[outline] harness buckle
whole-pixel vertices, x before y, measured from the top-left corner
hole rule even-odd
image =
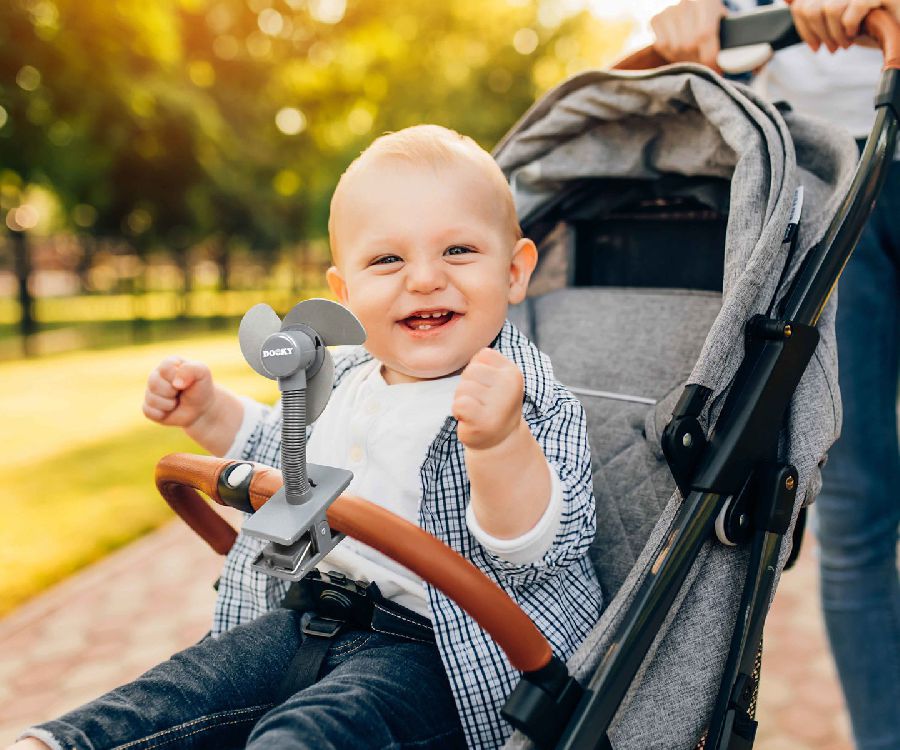
[[[342,621],[318,616],[314,616],[307,622],[303,625],[301,630],[304,635],[319,638],[331,639],[337,635],[346,623]]]

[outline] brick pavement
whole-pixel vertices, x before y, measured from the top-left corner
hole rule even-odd
[[[6,746],[26,724],[62,713],[109,688],[134,677],[177,650],[197,640],[208,627],[214,595],[210,585],[217,575],[219,560],[184,525],[174,522],[75,576],[0,621],[0,746]],[[761,722],[756,748],[765,750],[850,750],[847,719],[826,646],[819,612],[812,539],[807,539],[799,565],[784,577],[767,626],[759,715]]]

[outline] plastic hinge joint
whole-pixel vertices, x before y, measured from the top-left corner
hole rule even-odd
[[[547,666],[533,672],[524,673],[521,680],[507,699],[500,713],[515,729],[524,732],[540,749],[554,747],[584,693],[583,687],[569,674],[563,662],[554,656]]]
[[[711,393],[710,389],[693,384],[686,386],[673,412],[673,417],[664,429],[661,439],[661,448],[682,496],[686,496],[689,491],[695,471],[707,447],[706,435],[699,421],[699,416]]]

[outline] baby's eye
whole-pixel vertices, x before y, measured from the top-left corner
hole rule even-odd
[[[384,265],[403,261],[399,256],[395,255],[385,255],[377,258],[372,261],[370,265]]]
[[[460,245],[449,246],[445,251],[445,255],[460,255],[467,254],[473,252],[473,249],[469,247]]]

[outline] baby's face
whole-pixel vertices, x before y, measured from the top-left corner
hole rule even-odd
[[[460,371],[478,350],[490,344],[502,326],[509,303],[521,302],[537,255],[530,240],[515,240],[494,183],[484,177],[482,168],[465,160],[446,168],[411,164],[399,159],[380,157],[360,167],[345,186],[334,220],[335,265],[328,273],[328,281],[336,296],[356,314],[367,331],[366,347],[383,365],[382,373],[388,383],[438,378]]]

